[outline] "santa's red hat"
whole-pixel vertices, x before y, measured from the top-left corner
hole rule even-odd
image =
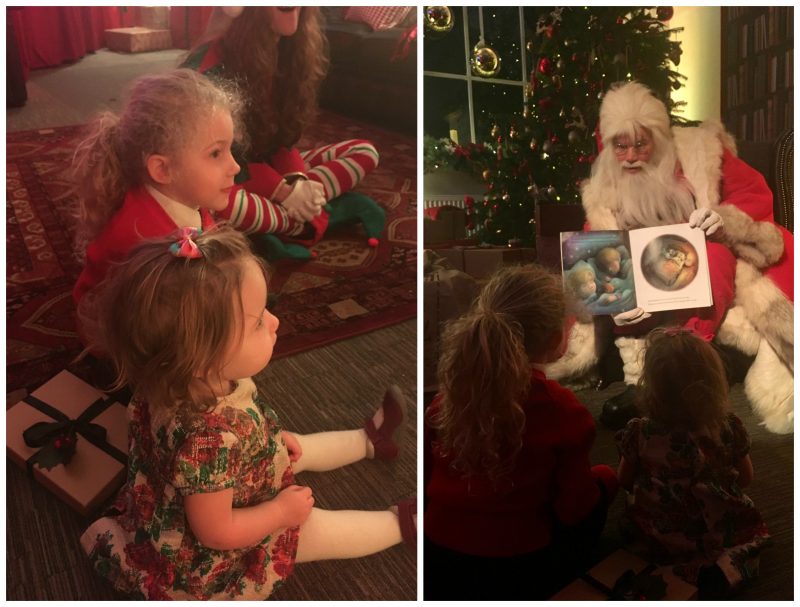
[[[614,85],[604,96],[600,109],[599,124],[603,146],[610,146],[613,138],[621,134],[627,134],[632,135],[639,128],[643,127],[666,138],[670,137],[670,120],[665,104],[658,99],[648,87],[635,81]]]

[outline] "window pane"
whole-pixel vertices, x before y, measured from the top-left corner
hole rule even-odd
[[[470,142],[469,115],[467,88],[467,81],[426,76],[423,83],[424,99],[424,133],[437,138],[452,137],[450,130],[456,130],[458,134],[457,142],[464,144]]]
[[[519,9],[515,7],[482,7],[483,14],[485,42],[487,46],[493,49],[501,60],[500,72],[493,77],[510,80],[521,80],[526,77],[522,75],[522,68],[519,29]],[[469,17],[469,42],[471,51],[480,39],[479,7],[470,7],[468,11]]]
[[[424,30],[424,70],[435,71],[464,75],[466,70],[464,52],[463,13],[461,7],[450,7],[454,23],[453,29],[449,32],[442,34],[432,33],[426,26]],[[427,17],[423,11],[423,23]]]

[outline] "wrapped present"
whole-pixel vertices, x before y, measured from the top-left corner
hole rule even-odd
[[[104,33],[106,44],[109,50],[135,53],[168,49],[172,47],[171,33],[169,29],[153,29],[141,27],[130,27],[126,28],[107,29]]]
[[[7,410],[7,455],[19,466],[26,469],[34,478],[83,515],[87,516],[115,492],[126,479],[127,444],[127,406],[115,401],[67,371],[62,372]]]
[[[697,588],[681,579],[673,573],[670,567],[658,567],[625,550],[620,549],[613,553],[553,596],[551,600],[585,601],[592,600],[664,600],[679,601],[697,599]]]
[[[442,206],[425,209],[423,219],[424,241],[425,245],[431,245],[466,239],[466,213],[464,209],[451,206]]]

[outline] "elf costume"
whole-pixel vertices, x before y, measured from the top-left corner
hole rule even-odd
[[[231,191],[228,208],[217,214],[217,218],[227,220],[244,232],[257,236],[272,258],[310,259],[313,255],[309,248],[321,240],[328,228],[341,224],[361,221],[364,226],[370,246],[375,247],[384,226],[385,214],[375,201],[363,195],[344,196],[378,165],[379,156],[373,145],[366,140],[354,139],[320,147],[302,153],[295,148],[281,148],[265,161],[248,162],[246,158],[236,157],[242,169],[235,179],[236,185]],[[274,220],[286,212],[273,199],[280,188],[306,177],[323,185],[327,204],[321,213],[310,222],[310,228],[299,234],[285,229],[283,224]],[[229,77],[226,73],[219,38],[201,46],[184,62],[183,67],[194,69],[213,78],[225,79]]]

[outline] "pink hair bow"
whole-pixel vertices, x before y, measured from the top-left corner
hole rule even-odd
[[[174,256],[194,259],[203,257],[202,252],[196,243],[193,239],[203,232],[201,229],[192,227],[182,227],[178,233],[178,240],[174,243],[170,245],[169,250]]]

